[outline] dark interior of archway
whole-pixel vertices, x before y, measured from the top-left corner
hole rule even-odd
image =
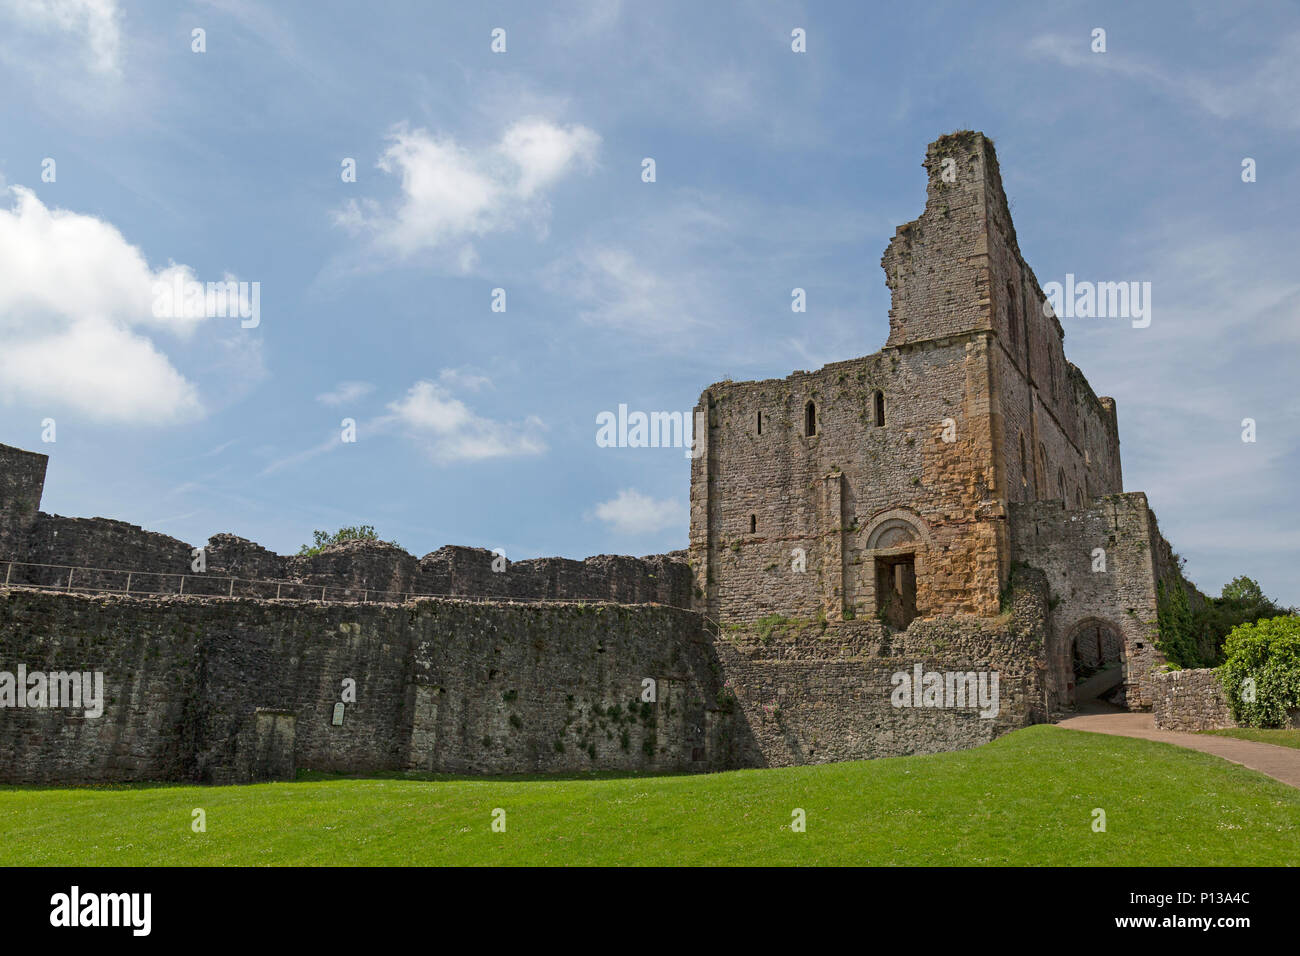
[[[1106,695],[1120,683],[1123,663],[1123,641],[1121,636],[1109,626],[1099,623],[1088,623],[1076,629],[1072,643],[1072,660],[1076,702]]]
[[[916,596],[915,557],[911,553],[875,558],[877,611],[878,617],[888,626],[898,630],[905,629],[917,615]]]

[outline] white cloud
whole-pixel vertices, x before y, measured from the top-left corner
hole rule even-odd
[[[389,136],[391,144],[378,161],[378,168],[401,178],[401,197],[391,208],[372,200],[350,202],[335,216],[339,225],[370,236],[381,250],[403,258],[428,249],[448,250],[460,271],[472,270],[478,259],[471,240],[493,233],[511,230],[528,219],[544,225],[550,210],[540,194],[576,168],[591,168],[601,137],[583,125],[560,126],[543,119],[529,118],[510,125],[496,145],[476,152],[459,145],[454,139],[400,126]]]
[[[430,458],[440,464],[463,460],[477,460],[535,454],[545,451],[546,445],[537,434],[545,426],[533,415],[520,424],[499,422],[479,416],[440,384],[424,380],[413,385],[404,398],[388,406],[395,421],[405,429],[408,435],[423,445]]]
[[[513,189],[518,196],[524,199],[532,197],[538,190],[551,186],[576,164],[591,169],[600,140],[597,134],[583,126],[561,127],[544,120],[532,118],[514,124],[505,132],[498,150],[508,163],[519,171]]]
[[[115,0],[10,0],[4,5],[13,17],[31,30],[71,34],[89,48],[89,65],[95,72],[110,74],[119,72],[120,40],[120,11]]]
[[[672,529],[683,530],[689,521],[685,504],[677,499],[654,499],[633,489],[624,489],[613,499],[597,504],[594,509],[595,516],[607,524],[616,532],[624,534],[646,534]]]
[[[203,413],[196,388],[185,380],[149,340],[129,333],[101,318],[88,316],[53,334],[7,344],[0,356],[0,394],[7,400],[17,399],[40,406],[58,407],[70,405],[95,420],[143,423],[164,423],[192,419]]]
[[[339,383],[337,387],[329,392],[318,394],[315,399],[322,404],[332,406],[338,406],[355,401],[374,391],[375,387],[372,383],[353,381],[345,381]]]
[[[6,343],[0,362],[0,398],[7,402],[29,402],[72,409],[98,421],[162,423],[190,420],[204,413],[196,390],[142,330],[164,330],[182,339],[189,338],[203,319],[158,318],[153,314],[153,291],[155,282],[192,281],[192,272],[185,265],[151,269],[142,253],[108,223],[91,216],[46,207],[32,191],[17,185],[9,188],[14,207],[0,210],[0,332]]]

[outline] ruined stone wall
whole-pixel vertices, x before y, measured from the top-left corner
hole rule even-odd
[[[70,518],[38,512],[47,457],[0,445],[0,560],[55,567],[0,566],[0,581],[79,589],[130,590],[145,594],[189,593],[262,598],[399,601],[409,594],[485,596],[507,599],[556,599],[691,605],[692,576],[684,552],[643,557],[600,555],[581,561],[559,558],[544,558],[505,563],[501,572],[493,570],[495,555],[484,549],[447,546],[418,559],[397,546],[373,541],[348,541],[326,548],[320,554],[281,556],[235,534],[215,534],[203,548],[202,571],[196,568],[193,545],[125,522],[102,518]]]
[[[858,621],[820,626],[799,623],[724,628],[717,645],[725,676],[724,693],[734,694],[752,748],[740,754],[745,765],[780,766],[947,751],[977,746],[1011,730],[1043,720],[1047,591],[1042,574],[1022,571],[1009,612],[996,618],[956,618],[914,621],[904,632],[891,632],[875,622]],[[977,707],[895,707],[896,673],[914,674],[918,663],[925,672],[998,673],[997,716],[981,717]]]
[[[419,567],[419,581],[429,593],[489,595],[505,598],[591,599],[630,603],[652,602],[690,608],[692,577],[683,552],[639,558],[601,554],[581,561],[562,558],[545,558],[500,562],[496,554],[485,549],[447,546],[422,558]],[[492,570],[494,561],[506,569],[500,572]]]
[[[72,580],[73,587],[101,587],[120,588],[126,585],[125,574],[115,573],[116,569],[128,569],[144,573],[135,576],[132,583],[137,589],[166,591],[179,589],[179,580],[174,575],[190,573],[192,546],[170,536],[152,532],[126,522],[102,518],[69,518],[41,512],[32,524],[21,560],[33,564],[54,565],[60,568],[14,568],[12,581],[46,585],[67,583],[68,567],[87,569],[113,569],[114,573],[105,571],[83,572]]]
[[[259,739],[257,711],[293,714],[293,763],[297,768],[357,772],[406,769],[481,773],[581,771],[594,768],[655,771],[708,770],[732,766],[745,737],[718,705],[719,667],[697,616],[674,608],[504,604],[425,600],[401,606],[200,598],[137,598],[73,595],[25,589],[0,589],[0,671],[103,671],[108,706],[98,720],[61,710],[6,709],[0,713],[0,781],[8,783],[75,783],[158,779],[236,782],[251,779],[267,742]],[[341,727],[332,720],[346,677],[356,681],[356,702],[345,704]],[[640,702],[646,678],[658,682],[655,704]]]
[[[876,615],[874,554],[891,548],[916,551],[917,612],[923,616],[968,613],[996,614],[1002,547],[1000,512],[991,500],[992,458],[987,389],[988,337],[970,334],[896,349],[775,380],[718,383],[706,390],[696,411],[709,414],[703,452],[692,464],[691,556],[700,608],[720,622],[753,621],[772,612],[834,620]],[[883,395],[885,423],[877,425],[876,393]],[[805,571],[797,570],[795,548],[806,554]],[[892,537],[881,539],[883,521],[891,521]],[[809,402],[814,418],[812,434],[808,429]]]
[[[37,516],[42,495],[48,460],[47,456],[0,444],[0,559],[11,558],[23,552],[26,546],[26,537]]]
[[[996,352],[996,391],[1007,500],[1020,503],[1051,499],[1062,500],[1070,508],[1081,508],[1097,496],[1122,492],[1117,425],[1112,399],[1097,399],[1081,373],[1072,365],[1068,365],[1067,391],[1074,397],[1058,406],[1059,417],[1043,399],[1042,390],[1028,378],[1001,346]],[[1066,430],[1067,421],[1074,434]]]
[[[919,342],[960,333],[995,330],[990,302],[987,238],[987,200],[985,190],[986,151],[992,148],[981,134],[946,135],[929,146],[924,164],[928,174],[926,206],[919,219],[898,227],[881,260],[891,297],[889,347]]]
[[[1238,726],[1231,716],[1229,705],[1217,672],[1209,668],[1170,671],[1159,673],[1153,685],[1153,715],[1156,728],[1164,730],[1193,732],[1205,730],[1232,728]]]
[[[1013,502],[1062,497],[1072,508],[1094,496],[1122,491],[1114,400],[1096,397],[1081,372],[1064,358],[1062,327],[1056,317],[1044,312],[1045,296],[1019,249],[992,143],[979,133],[965,132],[942,137],[929,147],[924,165],[928,173],[926,206],[920,218],[899,228],[882,261],[892,298],[888,346],[902,345],[974,330],[992,330],[998,343],[993,357],[994,431],[1003,484],[998,491]]]
[[[982,167],[972,160],[966,174],[983,180],[986,208],[988,270],[999,346],[996,388],[1007,467],[1007,498],[1019,502],[1043,499],[1062,499],[1068,508],[1081,507],[1094,496],[1122,492],[1117,423],[1113,398],[1097,398],[1082,372],[1065,358],[1063,327],[1051,311],[1037,278],[1020,251],[992,145],[979,134],[966,134],[984,148],[966,147],[984,159]]]
[[[1141,710],[1152,706],[1154,671],[1165,662],[1156,645],[1156,583],[1159,571],[1152,556],[1162,540],[1143,493],[1128,493],[1095,499],[1087,508],[1066,510],[1058,500],[1011,506],[1012,559],[1046,572],[1055,608],[1051,615],[1049,654],[1053,706],[1068,706],[1074,697],[1071,643],[1078,627],[1095,622],[1107,626],[1124,639],[1124,685],[1128,707]]]

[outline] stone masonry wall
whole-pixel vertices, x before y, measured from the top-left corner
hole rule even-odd
[[[700,608],[720,622],[752,621],[772,612],[838,621],[877,614],[875,555],[893,549],[915,552],[918,613],[924,616],[998,613],[1001,513],[989,496],[992,483],[991,437],[987,426],[988,339],[977,334],[894,349],[778,380],[717,383],[704,393],[697,411],[709,415],[702,453],[692,464],[690,552]],[[876,393],[884,398],[884,424],[877,425]],[[807,555],[803,571],[798,571],[795,548]],[[813,434],[808,433],[809,402],[814,420]],[[951,442],[944,439],[946,423],[951,423]]]
[[[995,618],[953,618],[914,622],[903,632],[891,632],[872,620],[818,626],[803,624],[724,628],[718,646],[725,676],[724,693],[734,694],[753,749],[740,754],[745,765],[780,766],[937,752],[977,746],[1013,729],[1043,720],[1047,591],[1042,574],[1022,571],[1009,613]],[[981,718],[977,707],[897,707],[894,701],[897,673],[914,674],[918,663],[925,672],[998,673],[998,715]]]
[[[484,773],[585,771],[591,768],[652,771],[713,770],[734,765],[736,752],[747,747],[743,731],[718,707],[719,667],[697,615],[667,607],[552,604],[510,605],[425,599],[401,606],[207,598],[137,598],[80,595],[12,588],[0,590],[0,672],[103,671],[107,703],[102,718],[61,710],[25,708],[0,710],[0,781],[7,783],[78,783],[157,779],[235,783],[253,778],[259,751],[257,711],[293,715],[293,762],[297,768],[356,772],[399,770]],[[356,703],[346,703],[341,727],[332,722],[347,677],[356,681]],[[657,681],[656,703],[640,701],[646,678]]]
[[[1079,627],[1100,623],[1124,638],[1124,682],[1127,705],[1133,709],[1149,709],[1154,701],[1154,675],[1166,661],[1157,646],[1157,581],[1173,572],[1157,556],[1169,547],[1161,536],[1144,494],[1139,492],[1100,497],[1083,509],[1065,509],[1059,501],[1044,501],[1010,507],[1013,560],[1046,572],[1055,606],[1051,616],[1049,655],[1050,667],[1049,689],[1054,706],[1067,707],[1073,700],[1073,672],[1071,644]]]
[[[1215,669],[1183,669],[1159,673],[1153,684],[1153,715],[1157,729],[1190,732],[1237,727],[1232,717],[1227,699]]]

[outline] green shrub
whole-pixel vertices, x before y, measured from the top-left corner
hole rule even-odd
[[[369,525],[343,527],[333,533],[321,530],[313,531],[314,544],[301,546],[298,552],[299,556],[315,556],[328,546],[351,540],[364,540],[379,541],[375,528]],[[380,542],[396,547],[400,547],[397,542]]]
[[[1230,632],[1223,647],[1227,660],[1218,670],[1235,721],[1244,727],[1281,727],[1287,724],[1289,711],[1300,708],[1300,617],[1289,615],[1239,625]]]
[[[756,622],[756,633],[761,643],[766,644],[772,639],[774,630],[783,629],[791,623],[790,619],[780,614],[771,614],[759,618]]]

